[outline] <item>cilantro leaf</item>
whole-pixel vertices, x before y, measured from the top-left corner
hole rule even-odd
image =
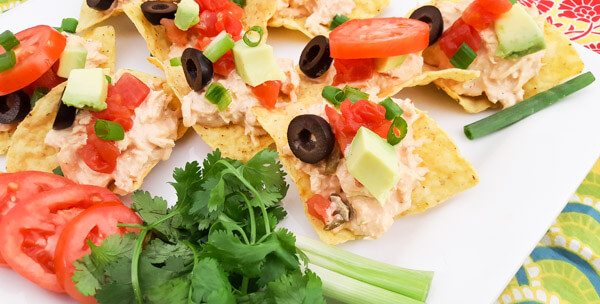
[[[241,168],[242,174],[252,185],[255,189],[260,190],[260,197],[255,199],[260,199],[267,208],[280,202],[286,195],[289,187],[285,181],[285,173],[282,169],[282,165],[277,161],[278,153],[272,150],[266,149],[256,154],[252,159],[250,159],[244,167]]]
[[[236,301],[232,291],[232,287],[226,274],[219,266],[216,260],[209,258],[201,259],[194,268],[193,275],[191,279],[192,293],[192,299],[194,303],[229,304],[236,303]]]
[[[153,197],[149,192],[143,191],[136,191],[132,196],[133,203],[132,207],[140,216],[146,224],[151,224],[156,222],[166,216],[169,212],[168,204],[162,197]],[[178,232],[174,223],[174,219],[169,219],[154,227],[155,230],[171,240],[176,240]]]
[[[179,277],[169,280],[160,286],[156,286],[148,290],[147,291],[147,299],[149,303],[155,303],[160,304],[164,303],[175,304],[179,304],[188,303],[188,299],[190,291],[190,286],[191,284],[190,279],[187,275],[183,277]]]
[[[322,292],[322,282],[314,272],[307,271],[305,275],[299,272],[294,272],[288,275],[282,277],[277,281],[269,283],[267,287],[267,294],[270,302],[280,304],[294,304],[303,303],[301,304],[325,303]]]

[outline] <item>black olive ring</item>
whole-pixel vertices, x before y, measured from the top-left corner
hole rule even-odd
[[[211,81],[214,75],[213,64],[202,52],[194,48],[187,48],[183,53],[181,59],[183,69],[188,84],[194,91],[199,92]]]
[[[299,65],[302,72],[307,76],[311,78],[317,78],[323,75],[331,66],[333,59],[331,58],[329,41],[327,37],[320,35],[312,39],[305,47],[301,55]]]
[[[315,164],[329,157],[333,150],[335,145],[335,137],[329,124],[325,119],[319,116],[310,114],[306,114],[295,117],[290,123],[287,130],[288,142],[292,152],[297,158],[306,163]]]
[[[410,19],[418,20],[429,24],[430,28],[429,45],[434,44],[441,36],[443,32],[444,28],[444,24],[441,12],[437,7],[429,5],[418,8],[411,14]]]

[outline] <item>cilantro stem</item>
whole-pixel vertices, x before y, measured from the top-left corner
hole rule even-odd
[[[240,226],[236,224],[235,227],[234,231],[238,231],[244,240],[246,244],[250,244],[250,243],[245,232]],[[230,222],[228,223],[234,222],[233,220],[226,215],[225,214],[221,214],[220,216],[219,214],[219,220],[221,220],[223,222]]]
[[[243,197],[249,212],[250,220],[251,234],[250,239],[253,245],[256,241],[256,229],[255,216],[253,208],[250,203],[248,199],[245,195],[242,194]]]
[[[134,224],[121,223],[117,224],[117,227],[122,228],[128,228],[145,229],[146,227],[146,226],[139,224]]]
[[[137,304],[143,304],[143,298],[138,274],[139,268],[139,262],[143,243],[146,236],[149,230],[147,226],[147,228],[141,230],[140,234],[138,235],[134,249],[132,254],[131,277],[132,286]]]
[[[192,267],[192,271],[189,275],[190,278],[194,276],[194,270],[199,261],[199,253],[196,248],[190,241],[186,240],[182,242],[182,243],[189,248],[192,252],[194,256],[194,267]],[[188,297],[188,303],[193,303],[192,298],[193,288],[189,288]]]
[[[244,295],[248,294],[247,293],[249,281],[249,278],[244,276],[242,281],[241,292]]]

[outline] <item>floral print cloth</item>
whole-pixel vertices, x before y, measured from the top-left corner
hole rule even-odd
[[[576,304],[600,303],[600,159],[555,222],[513,278],[496,303],[507,304]],[[518,0],[524,5],[537,7],[540,13],[547,15],[547,21],[563,31],[569,38],[582,44],[600,54],[600,0]],[[0,13],[9,9],[26,0],[0,0]]]

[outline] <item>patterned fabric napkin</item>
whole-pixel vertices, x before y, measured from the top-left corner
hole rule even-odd
[[[517,272],[496,303],[509,304],[557,304],[561,303],[576,304],[600,303],[600,158],[561,214]],[[561,29],[571,39],[580,43],[600,54],[600,0],[518,0],[525,5],[537,7],[540,13],[547,15],[547,21]],[[5,11],[26,0],[0,0],[0,13]]]

